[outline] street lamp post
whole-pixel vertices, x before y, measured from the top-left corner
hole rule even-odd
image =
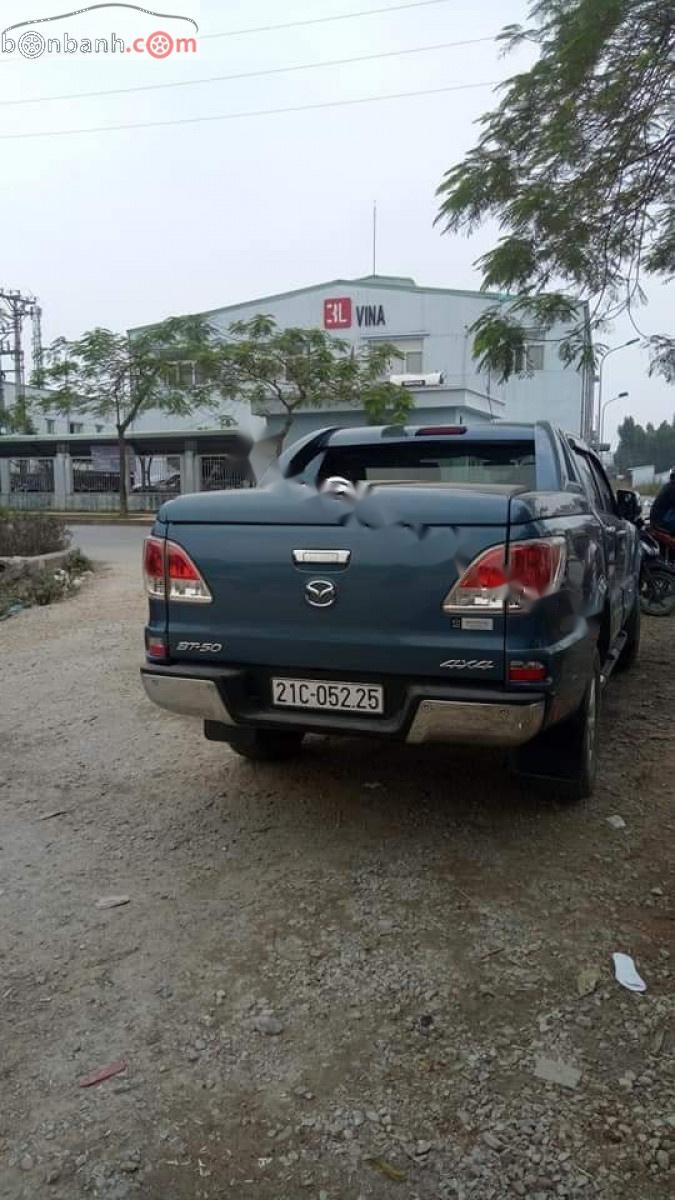
[[[604,421],[606,408],[619,399],[629,397],[629,391],[622,391],[612,398],[603,403],[600,413],[600,419],[598,435],[599,444],[602,444],[604,440]]]
[[[601,416],[602,410],[601,406],[602,396],[602,386],[603,370],[606,359],[612,354],[626,347],[636,344],[640,341],[640,337],[635,337],[618,346],[612,348],[605,352],[601,360],[598,373],[598,390],[596,420],[596,433],[599,441],[601,440],[600,433]]]

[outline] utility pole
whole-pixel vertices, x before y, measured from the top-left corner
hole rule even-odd
[[[372,244],[372,273],[374,277],[376,274],[376,262],[377,240],[377,203],[374,201],[373,208]]]
[[[9,358],[12,364],[11,370],[14,384],[14,409],[20,420],[27,422],[26,386],[25,377],[25,359],[23,349],[23,325],[26,318],[32,321],[32,351],[34,367],[39,368],[42,363],[41,320],[41,310],[34,296],[23,294],[17,290],[0,288],[0,426],[4,427],[6,419],[4,388],[6,373],[3,369],[3,358]]]
[[[640,337],[634,337],[625,342],[606,351],[602,357],[600,363],[597,380],[598,387],[597,398],[597,406],[594,431],[596,442],[600,437],[600,427],[602,411],[602,400],[603,370],[606,359],[612,354],[623,349],[636,344],[640,341]]]

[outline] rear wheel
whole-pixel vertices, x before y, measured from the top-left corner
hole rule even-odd
[[[574,802],[590,797],[594,789],[597,772],[597,755],[601,689],[599,656],[596,651],[591,675],[580,706],[570,717],[545,731],[518,751],[514,765],[519,772],[552,781],[556,786],[556,798]]]
[[[675,570],[665,565],[650,566],[643,568],[640,585],[640,597],[642,610],[646,615],[655,616],[667,616],[675,611]]]
[[[223,735],[216,740],[226,740],[236,753],[252,761],[282,761],[297,755],[301,750],[304,734],[300,732],[241,728],[222,727]],[[205,730],[206,736],[209,737],[209,731]]]

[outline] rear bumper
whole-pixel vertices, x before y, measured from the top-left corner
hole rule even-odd
[[[420,700],[406,739],[409,743],[446,742],[513,747],[521,745],[531,740],[543,726],[545,711],[545,701],[541,699],[520,704],[448,700]]]
[[[141,669],[142,682],[149,699],[168,711],[234,727],[292,729],[348,735],[363,735],[403,740],[413,744],[436,742],[513,747],[529,742],[544,727],[546,702],[543,695],[510,693],[481,689],[470,690],[411,683],[399,712],[385,719],[302,710],[279,711],[265,707],[254,711],[237,711],[242,677],[246,673],[241,669],[212,669],[147,665]]]

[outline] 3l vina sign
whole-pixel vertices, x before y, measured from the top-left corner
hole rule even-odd
[[[344,329],[353,327],[353,316],[355,312],[356,324],[360,327],[386,326],[386,319],[383,305],[353,305],[351,297],[339,297],[325,300],[323,312],[325,329]]]

